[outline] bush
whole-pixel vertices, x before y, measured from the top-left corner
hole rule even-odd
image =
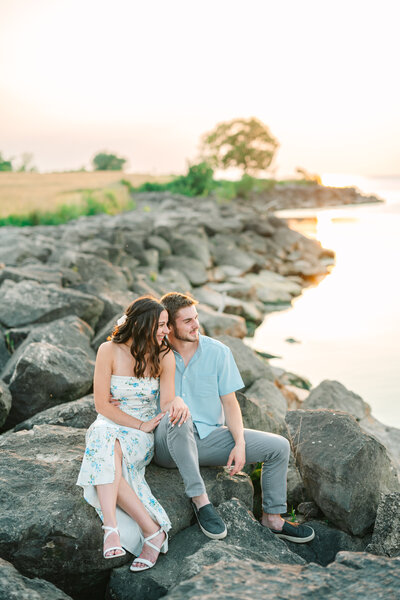
[[[192,197],[206,195],[215,187],[215,183],[213,179],[213,169],[207,163],[203,162],[198,164],[192,165],[188,168],[187,174],[179,176],[164,184],[147,182],[136,188],[136,192],[152,192],[167,191]]]
[[[100,152],[93,157],[92,163],[95,171],[118,171],[123,169],[124,165],[127,161],[126,159],[117,156],[117,155],[104,152]]]

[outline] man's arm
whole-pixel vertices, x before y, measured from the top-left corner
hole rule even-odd
[[[231,452],[226,466],[231,468],[231,475],[235,474],[241,470],[245,464],[245,443],[242,416],[239,404],[234,391],[228,394],[221,396],[221,400],[224,409],[226,424],[234,439],[235,445]],[[233,462],[235,466],[231,466]]]

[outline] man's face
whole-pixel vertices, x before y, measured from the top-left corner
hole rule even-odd
[[[181,309],[177,312],[174,325],[170,325],[175,338],[182,341],[195,342],[199,340],[199,325],[196,307],[193,305]]]

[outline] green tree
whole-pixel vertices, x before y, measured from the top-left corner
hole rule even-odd
[[[218,124],[213,131],[205,134],[202,139],[202,148],[205,159],[209,161],[212,166],[222,169],[232,168],[239,168],[243,173],[255,175],[268,169],[271,164],[279,145],[267,126],[257,119],[253,117],[248,119],[236,119]]]
[[[12,159],[8,160],[4,159],[1,152],[0,153],[0,171],[13,171],[13,168],[11,160]]]
[[[117,155],[104,152],[100,152],[95,155],[92,161],[93,166],[94,170],[101,171],[118,171],[123,169],[124,165],[127,161],[126,159],[117,156]]]

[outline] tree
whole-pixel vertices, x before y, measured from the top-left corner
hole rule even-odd
[[[105,152],[100,152],[95,155],[92,161],[93,166],[95,171],[117,171],[122,170],[124,165],[127,161],[126,159],[119,157],[114,154],[110,154]]]
[[[13,169],[11,159],[9,160],[4,159],[1,152],[0,153],[0,171],[4,172],[5,171],[9,171],[7,172],[13,171]]]
[[[257,119],[253,117],[248,119],[236,119],[218,124],[214,130],[204,135],[202,139],[203,156],[216,168],[225,169],[232,167],[241,169],[246,174],[256,174],[261,171],[265,171],[270,166],[279,145],[277,140],[272,135],[267,126]]]

